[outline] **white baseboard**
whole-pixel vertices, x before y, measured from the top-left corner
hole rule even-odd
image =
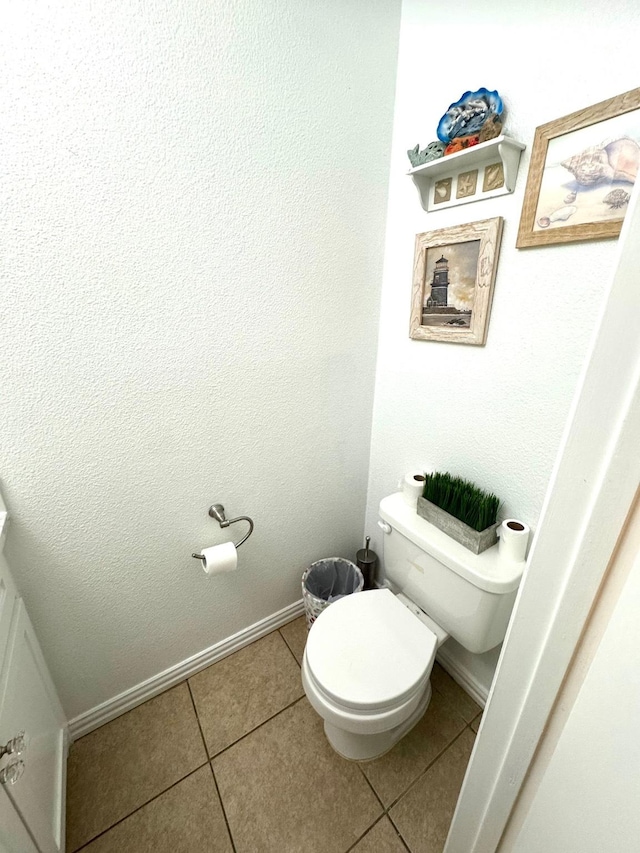
[[[227,638],[150,678],[72,719],[69,723],[69,733],[71,740],[75,740],[181,682],[203,669],[248,645],[304,613],[304,606],[301,599],[292,604]]]
[[[457,660],[444,645],[437,651],[437,660],[442,666],[452,677],[481,707],[485,707],[488,696],[488,692],[485,686],[463,665]]]

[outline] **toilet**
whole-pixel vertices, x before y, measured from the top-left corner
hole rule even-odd
[[[420,517],[399,492],[382,500],[379,507],[380,525],[384,534],[383,552],[387,587],[345,596],[323,611],[311,627],[303,657],[302,674],[303,687],[311,705],[323,719],[326,736],[334,749],[345,758],[358,761],[372,760],[390,750],[421,719],[431,700],[430,675],[438,648],[451,636],[471,653],[481,654],[497,646],[504,637],[525,564],[501,560],[496,546],[477,556]]]

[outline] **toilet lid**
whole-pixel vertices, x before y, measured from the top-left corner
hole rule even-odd
[[[323,691],[341,705],[356,709],[381,709],[408,700],[428,679],[437,644],[436,636],[389,591],[388,589],[362,592],[344,597],[323,611],[310,630],[305,652],[308,667],[315,680]]]

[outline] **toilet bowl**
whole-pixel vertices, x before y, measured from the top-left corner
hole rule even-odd
[[[498,645],[504,637],[524,565],[500,559],[496,546],[476,556],[422,518],[396,493],[380,503],[381,526],[384,532],[384,568],[388,587],[362,592],[341,598],[322,612],[311,627],[303,657],[302,683],[309,702],[324,721],[325,734],[333,748],[345,758],[358,761],[372,760],[390,750],[422,718],[431,698],[430,676],[437,649],[450,635],[472,653],[480,654]]]
[[[345,597],[324,611],[312,626],[305,649],[302,667],[303,686],[310,703],[323,719],[327,738],[338,753],[352,760],[370,760],[389,750],[423,716],[431,697],[430,676],[438,643],[436,635],[424,624],[388,589],[377,589]]]

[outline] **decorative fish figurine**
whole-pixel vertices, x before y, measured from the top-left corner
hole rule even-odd
[[[443,156],[445,147],[443,143],[438,140],[430,143],[421,151],[418,143],[414,148],[406,151],[411,164],[414,168],[436,159],[438,159]]]

